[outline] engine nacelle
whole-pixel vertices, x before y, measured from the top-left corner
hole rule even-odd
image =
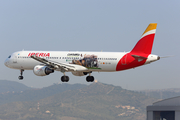
[[[49,74],[54,72],[55,71],[51,69],[46,66],[40,65],[36,65],[33,70],[34,74],[38,76],[44,76],[49,75]]]
[[[87,75],[87,72],[72,72],[73,75],[78,76],[82,76]]]

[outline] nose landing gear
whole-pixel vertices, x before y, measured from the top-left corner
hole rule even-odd
[[[19,80],[23,80],[23,76],[21,75],[23,75],[23,71],[25,70],[21,69],[20,72],[20,76],[18,78]]]

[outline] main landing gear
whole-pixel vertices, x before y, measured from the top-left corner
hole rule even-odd
[[[92,76],[87,76],[86,79],[87,82],[93,82],[94,81],[94,77]]]
[[[64,75],[64,76],[61,77],[61,81],[64,82],[68,82],[69,81],[69,77]]]
[[[89,72],[89,76],[86,77],[86,81],[89,82],[93,82],[94,81],[94,77],[90,75],[92,74],[90,73]]]
[[[94,77],[90,75],[92,74],[90,73],[89,72],[89,76],[86,77],[86,81],[89,82],[94,82]],[[64,76],[61,77],[61,81],[64,82],[68,82],[69,81],[69,77],[65,75],[65,74],[64,72]]]
[[[68,82],[69,81],[69,77],[65,75],[65,72],[64,73],[63,72],[64,76],[61,77],[61,81],[64,82]]]
[[[21,69],[20,72],[20,76],[18,78],[19,80],[23,80],[23,76],[21,75],[23,75],[23,71],[25,70]]]

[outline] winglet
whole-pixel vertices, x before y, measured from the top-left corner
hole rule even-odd
[[[153,43],[156,30],[157,24],[158,23],[150,23],[149,25],[144,32],[141,37],[141,38],[132,50],[131,53],[139,55],[137,54],[151,54]]]

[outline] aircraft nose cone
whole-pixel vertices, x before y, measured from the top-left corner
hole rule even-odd
[[[160,60],[160,57],[158,55],[157,60]]]
[[[8,67],[8,60],[6,59],[4,63],[4,65]]]

